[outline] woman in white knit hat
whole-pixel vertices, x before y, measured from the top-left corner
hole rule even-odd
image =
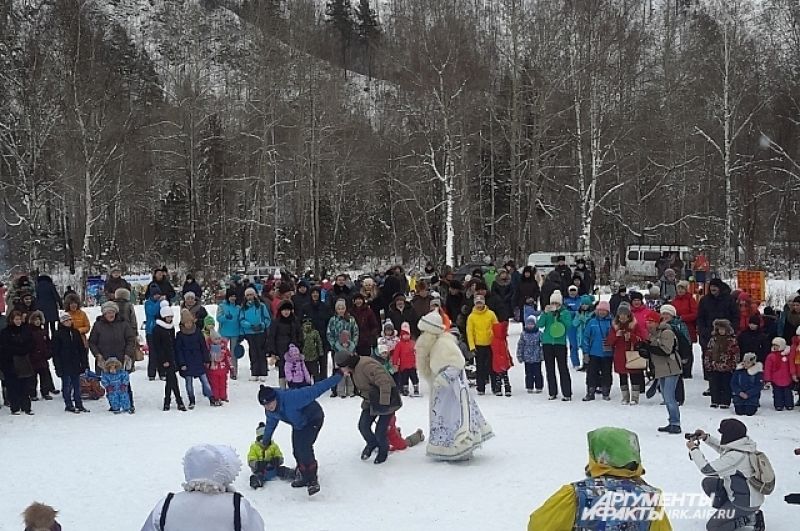
[[[417,368],[423,379],[427,381],[431,389],[429,408],[430,432],[426,453],[435,459],[453,461],[470,459],[474,451],[480,447],[482,443],[494,436],[491,427],[485,420],[478,406],[475,398],[470,392],[464,368],[465,361],[455,337],[446,331],[440,313],[435,311],[422,317],[419,322],[420,336],[416,342]]]

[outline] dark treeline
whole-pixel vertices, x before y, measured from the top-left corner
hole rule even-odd
[[[533,250],[578,250],[616,259],[628,243],[685,243],[700,246],[727,264],[769,265],[774,256],[800,257],[800,141],[800,8],[794,0],[604,0],[390,1],[171,0],[15,0],[0,7],[0,180],[6,267],[58,262],[93,267],[111,262],[184,265],[196,269],[224,272],[243,262],[321,267],[379,257],[427,257],[439,264],[480,253],[520,259]]]

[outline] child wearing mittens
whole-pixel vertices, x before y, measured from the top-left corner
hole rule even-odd
[[[284,371],[287,383],[289,389],[296,389],[312,385],[313,381],[309,371],[307,369],[303,355],[298,348],[294,344],[290,344],[287,351],[284,356]]]

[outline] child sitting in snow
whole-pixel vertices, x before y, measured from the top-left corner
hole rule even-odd
[[[511,388],[508,375],[508,371],[513,364],[509,350],[507,338],[508,332],[508,321],[501,321],[492,325],[492,340],[491,344],[492,362],[492,370],[491,374],[493,379],[492,385],[495,396],[502,396],[502,391],[501,386],[505,387],[505,396],[512,397]]]
[[[228,345],[228,341],[221,336],[212,326],[208,331],[207,343],[209,350],[210,362],[209,367],[206,372],[212,392],[214,397],[224,402],[228,402],[227,387],[228,377],[232,363],[232,357]]]
[[[270,441],[269,447],[264,445],[263,436],[265,429],[265,422],[260,422],[257,427],[256,432],[256,440],[250,446],[247,458],[248,464],[253,473],[250,477],[250,486],[255,489],[262,487],[265,482],[276,478],[285,479],[292,479],[295,471],[283,465],[284,460],[280,448],[274,441]]]
[[[395,451],[404,450],[409,447],[412,447],[425,440],[424,434],[421,428],[419,428],[409,436],[405,438],[402,437],[400,429],[396,425],[396,415],[393,414],[390,419],[387,429],[387,437],[389,444],[389,451]]]
[[[760,397],[763,384],[763,379],[762,374],[763,368],[762,363],[757,361],[757,354],[749,352],[744,354],[742,361],[737,367],[733,374],[731,382],[731,390],[735,413],[738,415],[744,415],[751,416],[756,413],[760,405]]]
[[[287,351],[284,356],[284,370],[288,388],[295,389],[312,385],[313,381],[305,363],[303,355],[298,348],[294,344],[290,344]]]
[[[101,379],[101,383],[104,387],[111,411],[116,414],[123,412],[131,412],[131,405],[128,391],[129,385],[129,376],[127,371],[121,370],[122,366],[121,362],[115,358],[110,358],[104,364]]]
[[[392,352],[391,357],[392,364],[396,372],[395,376],[397,385],[401,390],[403,396],[409,396],[409,379],[413,385],[413,395],[417,397],[420,396],[419,387],[419,380],[416,368],[415,342],[411,339],[410,324],[404,321],[401,326],[400,339]]]
[[[543,348],[541,342],[541,332],[537,324],[537,319],[535,315],[531,314],[526,316],[523,331],[517,343],[517,358],[519,363],[524,363],[525,371],[525,382],[527,393],[541,393],[543,389],[544,383],[541,367],[543,359]]]
[[[345,329],[340,332],[338,339],[333,345],[334,353],[342,351],[346,351],[351,353],[355,352],[356,344],[351,340],[350,331]],[[355,396],[355,389],[351,375],[345,375],[337,385],[336,389],[338,397],[345,398],[348,396],[353,397]]]

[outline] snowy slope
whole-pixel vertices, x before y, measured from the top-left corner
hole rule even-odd
[[[516,365],[511,372],[514,397],[480,397],[479,402],[496,435],[468,464],[435,463],[426,458],[422,446],[392,455],[384,466],[358,460],[363,443],[356,429],[359,399],[321,398],[327,417],[317,446],[322,492],[310,500],[303,489],[293,489],[284,483],[272,482],[260,491],[250,491],[244,471],[235,483],[264,515],[268,529],[326,530],[403,529],[524,530],[529,513],[562,484],[581,478],[586,460],[585,432],[601,425],[624,426],[640,434],[647,480],[669,492],[699,492],[700,474],[688,459],[683,437],[658,434],[654,429],[666,421],[665,409],[653,399],[636,408],[620,406],[616,389],[611,403],[548,402],[544,395],[526,395],[522,386],[523,369]],[[192,412],[160,411],[163,392],[162,382],[149,382],[143,369],[131,376],[138,411],[135,416],[109,414],[106,401],[87,403],[93,413],[79,416],[64,414],[61,400],[35,403],[36,416],[11,417],[6,407],[0,413],[0,455],[4,456],[2,470],[8,488],[0,499],[0,530],[20,529],[18,513],[34,499],[57,506],[64,530],[108,530],[109,508],[113,506],[119,523],[114,531],[137,531],[155,502],[167,492],[180,489],[182,478],[181,456],[190,445],[201,442],[230,443],[244,457],[263,412],[255,400],[257,384],[245,381],[231,382],[231,402],[217,410],[198,398],[198,408]],[[792,449],[800,444],[799,412],[776,413],[769,407],[770,399],[762,396],[762,410],[747,423],[755,439],[770,456],[779,472],[779,488],[764,506],[770,531],[796,530],[798,509],[783,504],[783,494],[800,490],[800,458],[792,456]],[[684,430],[701,427],[712,432],[725,413],[711,410],[700,396],[702,380],[695,379],[686,385],[692,402],[682,410]],[[398,416],[398,425],[407,433],[421,426],[427,431],[427,398],[407,399]],[[275,436],[291,464],[290,430],[282,425]],[[675,530],[703,530],[702,521],[675,521]],[[572,372],[576,397],[582,394],[582,376]],[[515,324],[511,342],[513,351],[519,329]]]

